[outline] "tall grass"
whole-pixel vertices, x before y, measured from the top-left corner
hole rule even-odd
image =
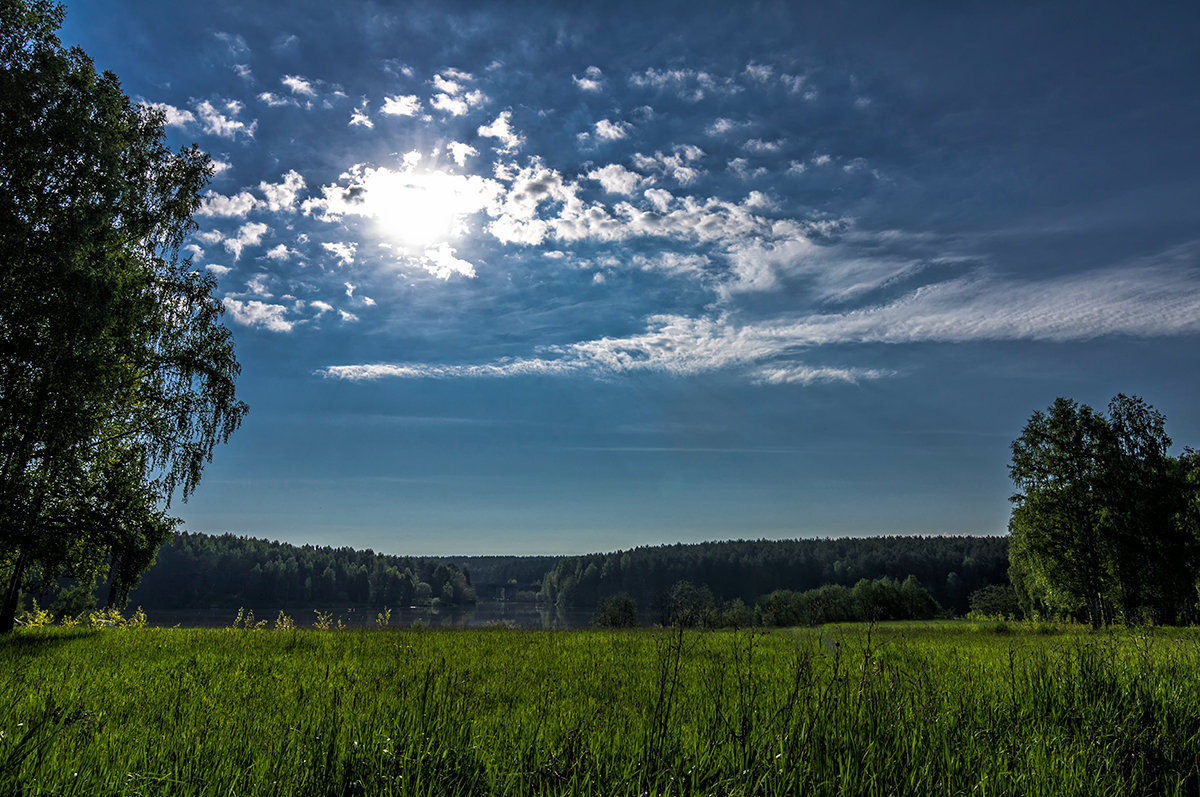
[[[1200,775],[1200,637],[1191,632],[1093,634],[1069,629],[1046,633],[959,624],[907,624],[761,632],[620,631],[616,632],[245,630],[33,629],[0,640],[0,793],[74,795],[436,795],[1113,794],[1197,794]]]

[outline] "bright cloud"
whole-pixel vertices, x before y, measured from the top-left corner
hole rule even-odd
[[[445,280],[456,274],[469,278],[473,278],[477,275],[474,266],[470,263],[455,256],[455,250],[445,243],[441,243],[425,250],[424,255],[420,260],[421,265],[430,273],[439,278]]]
[[[233,196],[226,196],[210,190],[205,193],[200,206],[195,215],[202,216],[238,217],[243,218],[260,205],[259,200],[246,191]]]
[[[502,187],[495,181],[480,177],[419,170],[415,158],[402,169],[373,168],[358,164],[342,175],[339,182],[321,187],[321,197],[308,199],[302,205],[304,213],[326,221],[338,221],[347,216],[360,216],[374,221],[379,234],[401,246],[408,254],[420,255],[430,246],[453,240],[467,231],[470,218],[494,203]]]
[[[339,266],[344,267],[353,264],[357,248],[357,243],[333,242],[324,242],[320,245],[338,260]]]
[[[370,129],[374,128],[374,123],[370,118],[368,112],[369,103],[364,99],[362,103],[353,110],[349,123],[350,126],[361,126]]]
[[[401,116],[415,116],[420,112],[421,104],[420,99],[414,95],[398,95],[394,96],[385,97],[381,112],[386,115]]]
[[[669,155],[657,150],[652,157],[637,152],[633,157],[633,163],[636,168],[642,171],[655,173],[670,177],[682,185],[693,183],[704,171],[693,164],[704,157],[704,151],[695,145],[677,145]]]
[[[316,93],[312,83],[303,77],[295,75],[286,75],[281,79],[281,83],[288,88],[293,94],[311,97],[315,97]]]
[[[270,331],[279,332],[291,332],[295,324],[286,318],[287,308],[282,305],[265,303],[259,300],[252,300],[244,302],[239,299],[226,296],[223,303],[227,311],[235,322],[247,326],[264,328]]]
[[[235,261],[239,260],[245,247],[260,245],[262,236],[270,229],[265,224],[256,222],[244,224],[239,228],[237,236],[232,238],[225,238],[222,242],[227,251],[234,255]]]
[[[467,157],[476,156],[480,153],[475,148],[467,144],[458,142],[450,142],[446,147],[451,153],[452,158],[459,167],[464,167]]]
[[[599,169],[593,170],[587,174],[587,178],[599,181],[606,192],[615,194],[632,195],[644,178],[640,175],[627,169],[619,164],[610,164]]]
[[[627,137],[629,126],[627,123],[619,122],[613,122],[607,119],[603,119],[596,123],[594,127],[594,132],[597,137],[606,140],[619,140]]]
[[[593,92],[597,92],[601,90],[604,75],[600,68],[594,66],[590,66],[586,69],[583,77],[572,75],[573,83],[583,91]]]
[[[646,371],[683,375],[738,368],[757,381],[770,384],[807,384],[832,381],[854,382],[890,376],[892,371],[815,365],[802,361],[812,349],[843,344],[887,344],[1013,340],[1077,341],[1108,335],[1156,336],[1200,333],[1200,293],[1190,270],[1167,267],[1148,267],[1140,270],[1114,269],[1025,284],[981,276],[956,279],[921,288],[892,303],[835,314],[812,315],[799,319],[737,324],[727,317],[693,318],[676,315],[652,316],[644,332],[621,338],[606,337],[563,346],[544,347],[540,356],[479,365],[453,366],[415,363],[330,366],[321,372],[326,377],[355,380],[387,377],[432,378],[513,376],[536,373],[614,373]]]
[[[520,146],[522,139],[511,129],[511,111],[502,111],[490,125],[480,126],[477,131],[478,135],[498,139],[502,145],[500,152],[512,152]]]
[[[164,122],[166,126],[171,127],[185,128],[196,121],[195,115],[190,111],[178,108],[169,104],[156,102],[142,102],[145,106],[164,113]]]
[[[233,101],[226,103],[225,110],[229,111],[230,116],[226,116],[208,101],[202,101],[196,105],[196,112],[203,128],[204,132],[224,138],[235,139],[239,134],[249,138],[253,138],[257,124],[256,120],[249,125],[235,118],[240,112],[242,107],[240,103]]]
[[[264,181],[259,184],[259,190],[265,195],[267,208],[272,212],[289,211],[294,209],[299,191],[306,187],[304,179],[296,170],[290,170],[282,176],[282,182],[273,184]]]

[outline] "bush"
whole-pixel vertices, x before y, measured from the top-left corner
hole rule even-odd
[[[592,617],[591,624],[596,627],[619,628],[630,628],[638,626],[638,620],[636,603],[628,593],[622,592],[601,601]]]

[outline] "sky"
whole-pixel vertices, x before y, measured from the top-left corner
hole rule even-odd
[[[1004,534],[1010,509],[1009,446],[1032,413],[1065,396],[1101,409],[1118,392],[1141,396],[1164,413],[1177,451],[1200,444],[1200,90],[1200,8],[1191,3],[766,3],[295,2],[75,0],[60,35],[119,76],[130,98],[163,111],[171,145],[198,144],[216,166],[184,255],[215,277],[242,368],[238,394],[251,406],[242,428],[218,451],[194,497],[171,505],[186,529],[414,555],[567,554],[702,540],[921,534]]]

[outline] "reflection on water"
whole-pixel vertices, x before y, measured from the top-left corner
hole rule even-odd
[[[588,627],[592,612],[578,610],[562,611],[543,604],[492,601],[483,601],[472,607],[453,608],[416,607],[392,608],[388,624],[392,629],[419,626],[434,628],[479,628],[495,626],[529,629],[566,629]],[[230,627],[238,611],[227,609],[189,610],[156,610],[146,609],[147,625],[154,627],[213,628]],[[317,619],[315,611],[331,614],[330,621],[335,628],[339,622],[346,628],[378,627],[379,607],[298,607],[286,607],[281,610],[300,627],[312,627]],[[253,610],[256,621],[268,621],[268,628],[273,626],[281,607],[260,607],[246,606],[246,610]]]

